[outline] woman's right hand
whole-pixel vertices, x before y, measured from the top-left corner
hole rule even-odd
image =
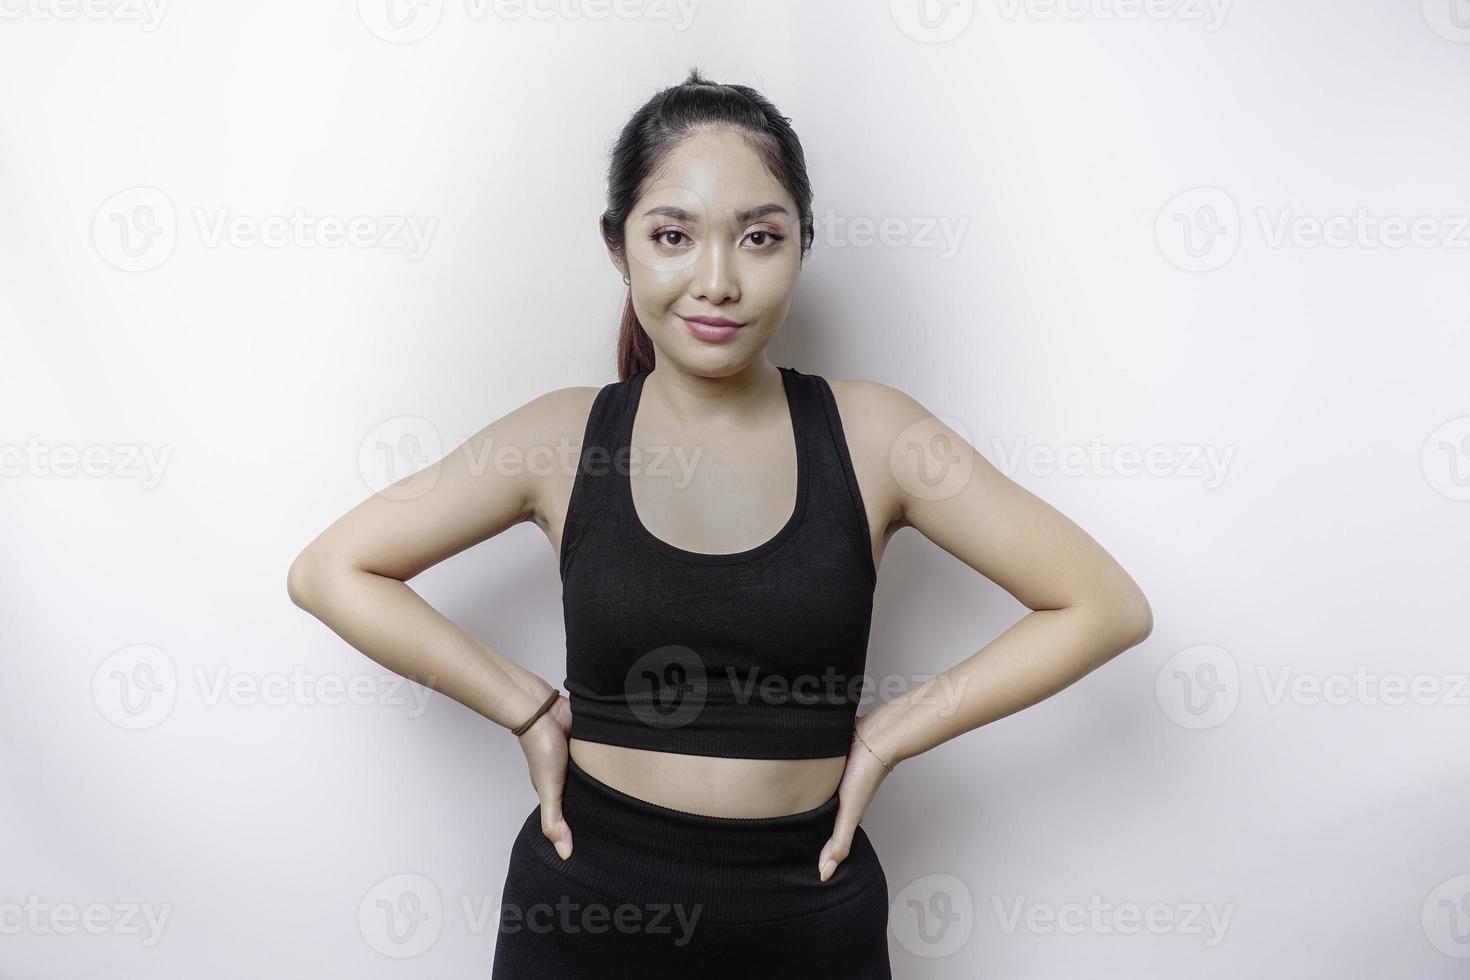
[[[554,845],[560,857],[565,861],[572,853],[572,836],[562,814],[561,804],[569,757],[569,740],[571,728],[571,707],[566,695],[559,695],[555,703],[517,739],[526,757],[530,777],[540,801],[541,827],[543,833]]]

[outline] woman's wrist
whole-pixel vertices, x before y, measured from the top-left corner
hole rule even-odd
[[[534,674],[528,674],[524,680],[515,685],[518,691],[515,701],[516,709],[509,721],[501,726],[518,738],[540,725],[542,718],[552,714],[556,699],[560,694],[560,690]]]
[[[897,736],[899,731],[898,716],[904,707],[896,702],[886,702],[856,720],[855,735],[861,747],[873,755],[891,771],[902,761],[910,756]]]
[[[511,729],[512,734],[520,737],[526,734],[544,716],[549,712],[560,695],[560,691],[552,690],[538,705],[535,710],[522,721],[519,726]]]
[[[859,724],[855,722],[853,729],[853,738],[855,743],[861,747],[857,750],[864,752],[875,759],[889,772],[893,772],[897,763],[896,758],[892,763],[885,757],[886,751],[882,754],[872,746],[868,739],[860,730]]]

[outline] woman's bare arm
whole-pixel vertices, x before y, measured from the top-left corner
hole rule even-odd
[[[1050,505],[1006,477],[960,436],[907,394],[877,382],[861,382],[855,390],[861,421],[856,427],[868,453],[887,454],[890,465],[876,467],[885,482],[882,491],[902,513],[898,526],[909,526],[1001,587],[1033,611],[971,657],[872,712],[862,736],[889,763],[915,756],[970,730],[1006,716],[1051,696],[1148,636],[1152,628],[1152,610],[1138,585],[1092,537]]]
[[[590,397],[588,388],[561,388],[534,399],[488,425],[431,466],[364,500],[326,529],[303,550],[290,567],[287,586],[293,602],[316,617],[363,654],[392,671],[445,694],[510,730],[525,720],[547,699],[554,686],[474,638],[426,602],[405,583],[427,568],[522,521],[539,518],[547,488],[569,485],[578,449],[564,438],[579,411],[585,412]]]

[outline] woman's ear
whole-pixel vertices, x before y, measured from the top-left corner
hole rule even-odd
[[[628,278],[628,273],[622,261],[616,252],[607,243],[605,232],[605,224],[603,216],[599,215],[597,221],[599,236],[607,249],[609,259],[617,271],[620,278]]]

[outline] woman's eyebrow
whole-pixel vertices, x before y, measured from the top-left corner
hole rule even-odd
[[[766,203],[736,212],[735,217],[738,222],[743,223],[768,214],[779,213],[789,217],[789,211],[783,206],[776,203]],[[691,212],[675,206],[658,206],[645,211],[643,217],[659,215],[687,223],[698,223],[699,219]]]

